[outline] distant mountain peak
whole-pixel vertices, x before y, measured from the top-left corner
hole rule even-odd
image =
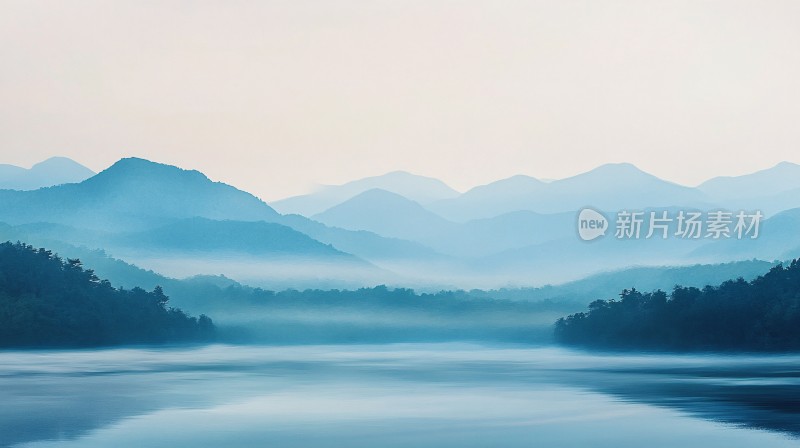
[[[33,165],[31,169],[46,167],[63,167],[67,166],[74,167],[80,167],[88,171],[92,171],[87,168],[74,160],[67,157],[59,156],[54,156],[42,161],[37,163]]]
[[[374,177],[425,177],[423,176],[419,176],[404,170],[394,170],[378,176],[371,176]]]
[[[800,165],[787,161],[783,161],[769,168],[738,176],[721,176],[712,178],[700,184],[698,188],[710,196],[720,200],[737,199],[748,197],[764,197],[792,191],[800,188]]]
[[[107,178],[119,180],[119,179],[132,176],[137,178],[146,177],[164,178],[164,180],[171,178],[176,178],[191,179],[195,181],[210,181],[206,175],[196,170],[189,170],[170,165],[136,157],[127,157],[119,160],[106,169],[100,172],[93,180],[99,181]]]
[[[619,185],[633,182],[642,183],[658,183],[683,188],[688,188],[670,181],[665,180],[645,171],[630,163],[625,162],[621,163],[609,163],[601,165],[591,170],[577,175],[552,182],[551,185],[584,185],[588,182],[606,186]]]
[[[11,165],[0,165],[0,189],[25,190],[31,190],[63,184],[80,182],[94,175],[93,171],[77,162],[66,157],[52,157],[35,164],[29,169]]]
[[[369,206],[382,208],[391,207],[406,207],[423,208],[418,203],[399,194],[379,188],[372,188],[356,195],[344,202],[331,208],[333,209],[347,207],[351,207],[355,204],[368,204]]]
[[[275,220],[280,216],[263,201],[251,194],[224,183],[212,181],[198,171],[185,169],[140,158],[131,157],[120,160],[96,175],[79,183],[55,186],[34,192],[16,191],[0,197],[0,205],[7,208],[0,216],[0,220],[19,223],[45,221],[98,230],[135,230],[159,225],[167,220],[194,217],[248,221]]]
[[[473,188],[479,188],[495,184],[514,182],[540,183],[544,183],[543,181],[537,178],[524,174],[518,174],[508,177],[504,178],[491,182],[487,184],[480,185]]]
[[[484,196],[503,195],[512,195],[529,194],[533,191],[538,190],[547,184],[547,183],[531,176],[519,174],[492,182],[488,184],[476,186],[462,195],[461,198],[479,198]]]
[[[701,187],[712,185],[718,182],[739,179],[743,179],[763,177],[770,177],[775,174],[787,174],[800,172],[800,165],[787,161],[782,161],[768,168],[741,175],[726,175],[714,177],[703,182],[700,186]]]
[[[442,181],[438,179],[409,172],[405,170],[394,170],[382,174],[369,176],[350,181],[342,184],[324,184],[320,186],[324,189],[331,188],[341,188],[361,184],[375,184],[380,185],[380,180],[413,181],[431,182],[445,187],[457,194],[457,192],[448,186]],[[382,188],[379,185],[377,188]]]
[[[519,174],[497,181],[497,183],[507,183],[512,184],[516,183],[537,184],[546,184],[547,182],[537,178],[527,175]]]
[[[104,171],[113,170],[143,170],[166,169],[176,171],[182,171],[199,172],[195,170],[186,170],[175,166],[153,161],[147,159],[136,157],[126,157],[117,161]]]
[[[111,166],[124,166],[131,165],[129,166],[144,165],[165,165],[158,162],[151,161],[143,158],[133,156],[131,157],[125,157],[120,159]]]
[[[329,209],[371,189],[379,189],[399,195],[418,203],[425,204],[444,199],[457,197],[459,193],[440,180],[403,171],[393,171],[382,175],[368,177],[338,185],[323,186],[313,193],[280,200],[272,204],[280,212],[288,214],[300,214],[306,216],[311,216]]]
[[[652,175],[642,170],[633,164],[625,162],[618,163],[609,163],[603,164],[583,174],[588,174],[592,173],[597,174],[620,175],[643,175],[652,176]]]
[[[373,188],[359,194],[318,214],[314,214],[311,218],[327,225],[352,230],[362,230],[374,232],[380,235],[395,238],[410,239],[417,229],[422,228],[430,230],[446,227],[450,224],[443,218],[431,212],[418,203],[399,194],[378,188]]]
[[[772,170],[779,171],[787,171],[796,172],[800,170],[800,165],[792,162],[786,161],[782,161],[775,165],[771,168],[763,171],[768,171]]]
[[[704,194],[691,188],[670,182],[648,173],[629,163],[608,163],[574,176],[548,182],[525,176],[516,176],[473,189],[456,199],[434,203],[429,208],[445,218],[459,222],[492,217],[516,211],[527,210],[548,214],[574,211],[589,204],[599,208],[616,209],[655,206],[672,206],[678,204],[684,206],[705,204]]]
[[[400,200],[412,202],[411,200],[401,195],[384,189],[378,188],[372,188],[361,193],[350,199],[375,197],[380,198],[394,198]]]
[[[538,178],[529,175],[523,174],[516,174],[518,175],[514,175],[507,178],[505,179],[524,179],[537,181],[542,182],[542,180]]]

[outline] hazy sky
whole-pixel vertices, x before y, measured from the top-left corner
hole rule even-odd
[[[747,173],[786,160],[800,163],[800,0],[645,1],[382,0],[186,1],[0,1],[0,162],[27,166],[53,155],[66,155],[99,171],[120,157],[132,155],[201,170],[214,179],[230,183],[271,200],[303,191],[315,183],[336,183],[399,169],[441,178],[459,190],[518,173],[548,178],[565,177],[607,162],[627,161],[661,177],[691,185],[714,175]]]

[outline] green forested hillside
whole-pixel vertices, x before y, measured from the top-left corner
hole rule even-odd
[[[128,290],[115,288],[106,280],[100,280],[91,269],[85,269],[79,259],[63,259],[49,251],[20,243],[0,243],[0,347],[48,347],[67,346],[72,347],[210,340],[214,335],[214,327],[210,319],[202,314],[199,318],[190,317],[180,310],[167,306],[168,298],[158,286],[151,293],[137,287]]]
[[[557,320],[556,336],[561,342],[602,348],[687,350],[800,350],[800,260],[795,260],[786,265],[779,265],[772,268],[765,274],[749,282],[741,278],[726,281],[715,287],[709,286],[702,288],[677,286],[668,294],[661,290],[645,293],[632,289],[623,290],[619,300],[598,300],[590,304],[588,312],[582,312]]]

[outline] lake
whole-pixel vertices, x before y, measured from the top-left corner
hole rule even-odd
[[[0,351],[0,446],[29,447],[295,447],[643,447],[796,447],[800,442],[800,356],[595,354],[552,347],[449,344],[336,345],[332,346],[246,346],[220,345],[155,349],[136,348],[62,351]]]

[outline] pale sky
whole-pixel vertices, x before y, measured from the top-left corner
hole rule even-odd
[[[610,162],[630,162],[662,178],[692,185],[715,175],[736,175],[768,167],[780,161],[800,161],[800,0],[646,1],[554,0],[546,1],[480,0],[84,1],[0,1],[0,162],[27,166],[54,155],[68,156],[98,171],[124,156],[137,156],[197,170],[270,200],[303,192],[316,183],[333,184],[399,169],[436,177],[461,190],[516,174],[559,179]]]

